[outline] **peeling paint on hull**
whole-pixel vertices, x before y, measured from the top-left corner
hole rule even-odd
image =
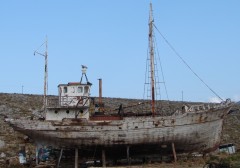
[[[135,117],[123,117],[122,119],[108,120],[106,119],[101,121],[89,120],[85,121],[79,120],[78,122],[74,121],[74,123],[70,120],[60,122],[52,121],[19,120],[13,120],[11,123],[15,130],[27,135],[37,143],[50,145],[60,147],[77,147],[81,149],[86,149],[90,150],[98,147],[111,148],[120,147],[125,148],[127,145],[133,148],[145,150],[145,148],[153,148],[157,150],[161,148],[164,144],[168,147],[173,141],[177,152],[192,152],[196,151],[201,152],[209,152],[215,149],[220,143],[220,138],[222,130],[223,119],[230,109],[230,107],[226,107],[221,109],[198,112],[187,112],[183,114],[175,116],[169,116],[163,117],[157,116],[153,117],[149,116]]]

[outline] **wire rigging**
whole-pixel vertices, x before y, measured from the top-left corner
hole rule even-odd
[[[148,92],[149,87],[148,89],[148,87],[146,89],[146,85],[149,86],[146,84],[149,84],[150,83],[148,75],[149,70],[148,63],[148,58],[149,60],[148,56],[149,58],[148,52],[149,52],[147,48],[147,57],[146,61],[147,59],[146,63],[145,78],[144,88],[143,99],[145,98],[145,94],[146,94],[146,98],[148,98],[149,97]]]
[[[167,97],[168,102],[169,100],[169,98],[167,89],[164,75],[163,70],[162,64],[160,56],[158,49],[157,41],[155,39],[157,54],[158,58],[161,70],[161,73],[162,77],[165,90],[166,95]]]
[[[209,86],[206,82],[205,83],[201,77],[200,79],[200,77],[187,63],[180,55],[175,49],[168,41],[159,30],[155,25],[154,23],[153,25],[157,31],[161,36],[167,44],[180,59],[189,69],[205,86],[214,94],[221,100],[223,101],[223,99]]]
[[[160,86],[157,86],[157,84],[163,83],[164,85],[165,92],[167,100],[169,100],[169,97],[166,85],[163,69],[161,60],[158,48],[157,42],[156,40],[154,31],[153,30],[154,46],[154,52],[156,56],[157,54],[157,59],[155,56],[155,64],[159,64],[160,66],[161,74],[162,78],[162,82],[159,81],[158,69],[154,72],[158,74],[156,74],[154,75],[156,79],[155,85],[156,91],[155,90],[156,97],[160,96],[160,99],[158,100],[161,100],[161,91]],[[149,85],[150,83],[148,74],[150,70],[149,69],[149,59],[150,61],[149,54],[149,47],[147,50],[146,68],[145,75],[145,85],[148,85],[146,86],[150,87]],[[147,92],[146,98],[147,97],[148,98],[151,96],[148,93],[150,90],[150,88],[148,88],[146,89],[144,86],[144,91],[143,98],[145,98],[145,93]],[[159,68],[157,67],[159,66],[155,65],[154,64],[155,68]]]
[[[36,51],[37,52],[46,42],[46,40],[43,44],[42,42],[42,45],[37,48],[34,52],[34,56]],[[42,54],[41,53],[41,55],[42,55]]]

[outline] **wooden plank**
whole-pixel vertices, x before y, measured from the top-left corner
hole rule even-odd
[[[102,149],[102,167],[106,167],[106,162],[105,151],[106,150]]]
[[[174,158],[174,162],[177,162],[177,158],[175,149],[175,145],[176,144],[172,143],[172,149]]]
[[[75,148],[75,168],[78,168],[78,148]]]
[[[59,168],[62,155],[63,151],[63,148],[61,148],[60,154],[58,159],[57,168]]]

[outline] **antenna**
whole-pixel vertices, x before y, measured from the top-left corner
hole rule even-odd
[[[82,75],[80,80],[80,84],[82,84],[83,75],[84,77],[85,75],[85,78],[88,85],[89,82],[86,74],[87,68],[87,66],[83,65],[82,66]]]
[[[39,55],[43,56],[45,59],[44,77],[44,92],[43,105],[44,111],[46,114],[47,99],[48,83],[48,65],[47,67],[48,63],[48,40],[46,35],[46,40],[38,49],[34,51],[34,55],[38,54]],[[44,54],[37,51],[45,44],[46,49]]]

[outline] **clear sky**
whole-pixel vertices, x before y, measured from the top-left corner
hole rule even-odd
[[[21,93],[23,88],[23,93],[34,94],[43,94],[43,86],[44,58],[38,55],[34,57],[33,52],[44,42],[46,35],[48,36],[49,72],[49,94],[57,95],[57,84],[81,80],[81,64],[88,66],[88,78],[93,83],[92,90],[92,96],[98,96],[98,77],[103,79],[103,97],[138,98],[143,98],[145,71],[145,66],[148,48],[148,28],[149,0],[74,0],[70,1],[44,0],[39,1],[25,0],[6,0],[0,2],[0,54],[1,62],[0,69],[1,75],[0,92],[9,93]],[[230,98],[234,100],[240,100],[239,74],[240,54],[240,0],[234,0],[152,0],[155,25],[179,53],[205,82],[223,98]],[[216,96],[211,92],[192,74],[155,31],[158,42],[158,49],[162,62],[168,94],[170,100],[181,100],[183,90],[184,100],[193,101],[212,101]],[[38,51],[44,53],[44,46]]]

